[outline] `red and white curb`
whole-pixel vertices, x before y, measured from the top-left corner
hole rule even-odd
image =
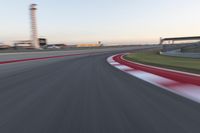
[[[107,57],[107,62],[111,65],[120,70],[128,74],[143,80],[159,87],[174,93],[185,97],[189,99],[197,102],[200,103],[200,85],[198,84],[193,84],[179,81],[161,76],[148,72],[141,70],[137,67],[137,68],[127,66],[127,65],[120,63],[113,58],[120,55],[115,55],[108,58]],[[200,81],[200,75],[195,75],[198,79],[197,78],[197,82]],[[147,65],[146,65],[144,66],[149,66]],[[164,69],[162,70],[167,70],[165,69]],[[176,71],[175,71],[176,73],[178,72]],[[141,63],[140,65],[142,65]],[[152,68],[154,68],[153,66]],[[193,75],[192,73],[191,75]]]

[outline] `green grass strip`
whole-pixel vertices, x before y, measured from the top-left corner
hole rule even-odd
[[[182,71],[189,72],[193,73],[200,74],[200,59],[185,58],[177,57],[172,57],[160,55],[158,52],[140,52],[136,53],[130,54],[126,56],[125,55],[125,59],[132,61],[133,61],[145,64],[161,67],[171,69]]]

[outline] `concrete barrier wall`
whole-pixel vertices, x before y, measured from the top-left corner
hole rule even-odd
[[[177,50],[170,51],[164,52],[160,52],[161,55],[163,55],[175,57],[184,57],[193,58],[200,59],[200,53],[185,53],[180,51],[182,50],[179,49]]]
[[[190,43],[186,44],[169,44],[163,45],[163,47],[160,53],[162,55],[177,57],[181,57],[196,58],[200,58],[200,53],[199,53],[183,52],[183,49],[192,48],[197,48],[195,47],[199,48],[200,47],[200,43]]]
[[[200,47],[200,43],[189,43],[185,44],[166,44],[162,45],[162,47],[163,45],[162,52],[165,52],[179,49],[185,48],[196,47]]]
[[[187,52],[192,53],[200,53],[200,43],[199,43],[195,45],[194,45],[181,48],[181,52],[184,52],[189,53]]]

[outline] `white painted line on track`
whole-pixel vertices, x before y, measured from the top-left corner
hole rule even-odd
[[[111,63],[114,62],[115,62],[112,57],[110,57],[106,60]]]
[[[125,71],[123,70],[132,69],[130,67],[123,65],[115,65],[115,67],[119,69]]]
[[[134,71],[126,72],[133,76],[135,76],[139,78],[143,79],[150,82],[163,83],[165,83],[170,84],[174,82],[174,81],[160,76],[153,74],[138,70],[136,71]]]
[[[117,62],[112,62],[109,64],[116,65],[122,65]]]

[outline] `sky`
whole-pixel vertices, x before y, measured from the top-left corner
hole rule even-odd
[[[32,2],[38,4],[37,19],[39,36],[47,38],[49,43],[90,43],[101,41],[105,43],[128,44],[158,43],[160,37],[193,36],[200,35],[200,0],[0,0],[0,42],[6,42],[18,40],[26,40],[30,38],[30,25],[29,6]]]

